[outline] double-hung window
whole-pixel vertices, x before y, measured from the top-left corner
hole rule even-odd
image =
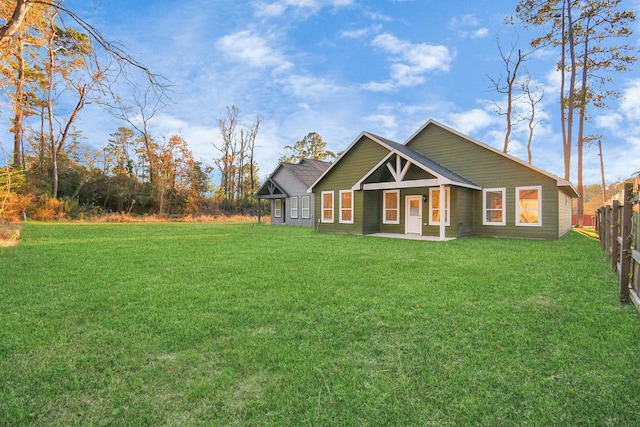
[[[530,186],[528,187],[516,187],[516,226],[542,226],[542,186]]]
[[[323,191],[321,194],[321,221],[324,223],[334,223],[334,210],[333,205],[334,191]]]
[[[340,212],[339,223],[354,223],[353,214],[353,190],[340,190]]]
[[[282,216],[282,200],[280,199],[275,199],[274,202],[274,217],[279,218]]]
[[[293,197],[291,198],[290,217],[293,218],[298,218],[298,197]]]
[[[301,210],[302,218],[305,219],[309,219],[310,217],[310,196],[302,196],[301,199]]]
[[[506,188],[489,188],[483,190],[483,225],[506,225],[506,214],[505,210],[506,204]]]
[[[440,188],[430,188],[430,194],[429,215],[430,225],[440,225],[441,218],[440,205]],[[450,225],[450,188],[446,186],[445,191],[445,225],[448,226]]]
[[[399,191],[395,190],[383,191],[383,224],[399,224],[400,213],[399,212]]]

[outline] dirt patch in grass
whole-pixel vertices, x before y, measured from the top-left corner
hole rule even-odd
[[[0,247],[4,247],[11,246],[15,245],[19,239],[20,235],[20,228],[19,224],[15,223],[0,223]]]

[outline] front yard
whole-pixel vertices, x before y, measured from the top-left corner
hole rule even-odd
[[[575,232],[558,242],[469,238],[446,242],[428,242],[313,233],[312,229],[241,224],[54,224],[26,223],[17,246],[0,248],[0,425],[277,425],[640,425],[640,323],[635,308],[619,305],[617,283],[597,242]]]

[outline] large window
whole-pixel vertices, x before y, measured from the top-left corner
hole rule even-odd
[[[321,221],[325,223],[334,223],[334,212],[333,205],[334,191],[325,191],[321,193],[321,206],[322,214]]]
[[[533,186],[531,187],[516,187],[516,225],[521,226],[542,226],[542,190],[541,186]]]
[[[282,216],[282,200],[280,199],[275,199],[274,202],[274,217],[279,218]]]
[[[340,193],[340,214],[339,223],[353,223],[353,190],[341,190]]]
[[[302,204],[301,208],[302,212],[301,212],[303,220],[304,219],[309,219],[310,217],[310,196],[302,196],[301,199],[301,204]]]
[[[396,190],[392,191],[383,191],[383,224],[399,224],[400,213],[399,212],[399,191]]]
[[[430,209],[429,207],[430,213],[429,217],[430,225],[440,225],[441,218],[440,217],[440,188],[430,188]],[[445,225],[448,226],[450,225],[450,190],[447,186],[445,189]]]
[[[293,218],[298,218],[298,197],[292,197],[291,200],[290,217]]]
[[[506,225],[506,215],[505,211],[506,201],[506,188],[490,188],[483,190],[483,225]]]

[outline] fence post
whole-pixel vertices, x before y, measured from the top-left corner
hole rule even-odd
[[[606,255],[611,255],[611,206],[607,205],[604,210],[604,250]]]
[[[617,266],[619,251],[618,237],[619,235],[619,201],[614,199],[612,208],[611,231],[611,236],[610,240],[611,248],[611,267],[613,271],[618,271]]]
[[[631,199],[632,195],[632,183],[628,182],[624,184],[622,216],[621,221],[621,232],[620,265],[620,296],[621,300],[626,301],[629,299],[629,279],[631,255],[631,247],[632,233],[631,229],[632,221],[632,203]]]

